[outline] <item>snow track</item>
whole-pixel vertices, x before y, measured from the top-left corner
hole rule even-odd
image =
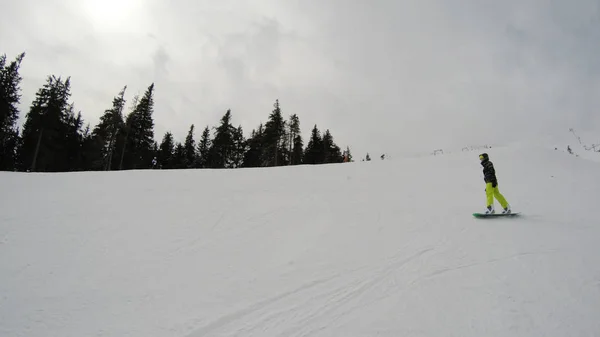
[[[210,334],[232,336],[238,336],[269,334],[274,333],[278,335],[293,336],[308,336],[331,327],[337,321],[357,309],[378,300],[380,296],[385,296],[400,290],[398,282],[394,275],[401,271],[402,267],[431,250],[426,249],[407,258],[402,255],[394,256],[381,267],[365,267],[339,273],[309,282],[294,289],[256,303],[246,308],[224,316],[193,332],[188,337],[205,336]]]

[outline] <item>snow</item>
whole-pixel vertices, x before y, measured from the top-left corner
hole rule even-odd
[[[0,336],[41,336],[405,336],[600,336],[600,214],[596,212],[600,195],[600,163],[546,147],[514,144],[486,149],[495,165],[501,191],[521,217],[476,220],[470,213],[484,210],[484,185],[476,151],[449,151],[444,155],[315,166],[282,167],[265,169],[98,172],[46,174],[0,173]]]

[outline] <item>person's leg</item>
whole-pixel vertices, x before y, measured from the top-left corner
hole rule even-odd
[[[492,183],[487,183],[486,186],[486,194],[487,200],[486,207],[493,207],[494,197],[494,188],[492,187]]]
[[[506,209],[508,205],[508,203],[504,196],[500,193],[498,186],[497,185],[494,189],[494,197],[496,198],[503,208],[504,209]]]

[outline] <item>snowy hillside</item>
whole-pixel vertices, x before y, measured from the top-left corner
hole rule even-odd
[[[600,163],[551,149],[511,146],[487,150],[496,167],[501,191],[522,218],[476,220],[470,213],[484,210],[484,183],[476,152],[460,152],[428,157],[329,165],[260,169],[104,172],[57,174],[0,173],[0,337],[128,336],[193,337],[220,336],[529,336],[600,336],[600,313]]]

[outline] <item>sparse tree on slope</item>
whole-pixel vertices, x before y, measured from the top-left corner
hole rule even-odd
[[[345,159],[347,162],[351,162],[353,161],[351,152],[349,146],[347,146],[347,148],[344,153]]]

